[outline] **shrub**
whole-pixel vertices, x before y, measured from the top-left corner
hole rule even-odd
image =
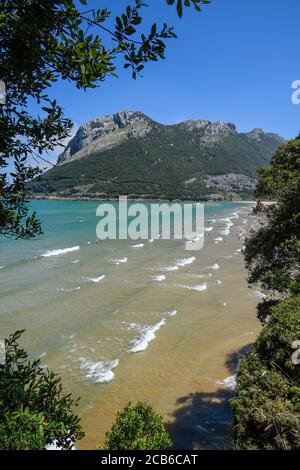
[[[4,435],[10,429],[12,433],[12,441],[4,439],[2,445],[12,445],[21,450],[39,444],[43,448],[45,444],[49,444],[55,440],[59,446],[65,449],[70,449],[74,441],[83,437],[78,416],[72,413],[73,407],[78,404],[78,400],[73,400],[70,394],[63,394],[61,379],[53,372],[40,366],[40,360],[30,361],[26,352],[18,346],[18,341],[24,330],[20,330],[10,336],[5,342],[5,363],[0,365],[0,425]],[[24,436],[18,431],[18,424],[25,427],[28,422],[28,436]],[[31,438],[28,437],[32,431]]]
[[[239,374],[237,380],[237,395],[231,402],[235,418],[235,424],[233,438],[234,449],[300,449],[300,365],[293,364],[292,357],[293,352],[292,345],[294,340],[300,339],[300,297],[295,297],[282,302],[272,309],[272,314],[269,322],[263,329],[249,355],[242,360]]]
[[[24,411],[17,411],[10,413],[5,413],[2,417],[0,424],[0,450],[39,450],[44,448],[46,440],[45,435],[45,430],[47,426],[46,420],[42,413],[36,413],[32,412],[27,408]]]
[[[172,443],[163,423],[162,417],[154,411],[150,404],[141,402],[137,402],[134,406],[130,401],[125,407],[123,411],[116,413],[116,418],[110,431],[106,433],[106,440],[103,449],[112,450],[162,450],[170,447]]]

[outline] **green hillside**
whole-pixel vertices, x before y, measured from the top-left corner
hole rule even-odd
[[[247,134],[238,133],[232,124],[220,124],[221,130],[207,136],[203,128],[199,128],[191,121],[170,126],[155,123],[145,117],[151,127],[149,132],[142,137],[127,138],[111,148],[89,153],[88,145],[85,157],[75,159],[65,162],[44,173],[41,178],[32,185],[32,192],[60,196],[115,196],[120,194],[149,197],[200,197],[220,191],[220,187],[207,187],[207,176],[235,174],[237,181],[236,186],[230,189],[240,192],[249,191],[239,181],[240,175],[245,175],[252,183],[256,175],[256,167],[268,165],[272,155],[282,140],[277,136],[257,130]]]

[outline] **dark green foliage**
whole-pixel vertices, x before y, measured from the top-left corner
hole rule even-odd
[[[150,405],[142,402],[138,402],[134,405],[129,402],[122,412],[117,412],[115,421],[112,426],[111,430],[107,433],[105,443],[102,448],[108,450],[164,450],[171,446],[172,443],[163,423],[162,417],[156,413]]]
[[[36,413],[32,412],[27,408],[24,410],[6,413],[2,417],[0,423],[0,450],[39,450],[44,449],[46,443],[45,432],[47,425],[46,421],[42,413]]]
[[[266,206],[259,204],[254,213],[261,217],[264,223],[261,228],[246,241],[245,259],[246,265],[250,272],[249,281],[252,284],[260,283],[264,289],[274,296],[279,298],[283,296],[296,295],[300,294],[300,242],[299,237],[300,229],[300,136],[280,147],[272,159],[270,167],[259,169],[260,176],[257,188],[257,197],[272,198],[276,203]]]
[[[269,322],[262,331],[256,343],[255,347],[266,364],[270,364],[283,373],[296,384],[300,385],[300,365],[293,364],[291,356],[293,352],[292,345],[294,341],[300,340],[300,297],[294,297],[284,301],[273,307]]]
[[[148,62],[154,62],[165,58],[166,40],[177,37],[172,28],[165,23],[160,27],[153,23],[148,33],[142,32],[143,10],[147,5],[141,0],[134,0],[133,5],[121,6],[119,16],[112,18],[111,12],[102,5],[100,9],[88,8],[88,1],[80,0],[80,5],[72,0],[2,0],[0,16],[0,78],[6,84],[6,104],[0,104],[0,167],[2,171],[0,177],[0,235],[25,238],[33,237],[41,233],[41,228],[35,214],[29,214],[26,198],[27,182],[32,180],[39,172],[39,167],[32,168],[33,161],[40,165],[45,161],[45,153],[51,151],[69,135],[72,127],[71,121],[63,116],[62,108],[48,96],[48,89],[59,79],[71,81],[80,89],[94,88],[111,75],[116,76],[117,63],[131,70],[134,79]],[[206,0],[184,1],[185,6],[193,5],[197,11],[200,4],[206,4]],[[9,175],[4,172],[10,161],[15,163],[15,171]],[[37,115],[32,115],[29,110],[29,105],[34,104],[38,110]],[[178,0],[178,15],[182,15],[182,2]]]
[[[205,197],[213,192],[212,188],[207,188],[203,178],[208,174],[213,175],[229,173],[240,173],[252,177],[256,177],[256,166],[269,164],[272,155],[278,146],[278,137],[266,134],[262,140],[258,142],[245,134],[232,133],[219,139],[212,145],[203,143],[205,129],[198,129],[190,130],[184,123],[166,126],[153,121],[145,117],[151,127],[151,132],[143,138],[130,139],[110,149],[55,167],[44,174],[31,186],[34,193],[58,194],[66,196],[80,195],[80,191],[75,188],[87,186],[89,195],[97,193],[110,196],[116,196],[123,194],[134,196],[176,198],[194,198]],[[195,182],[187,184],[184,183],[191,178],[196,178]]]
[[[183,11],[183,7],[185,6],[189,7],[192,4],[196,10],[201,11],[200,4],[206,4],[210,3],[210,0],[166,0],[169,5],[174,5],[172,4],[176,3],[177,12],[180,18],[181,16],[182,18]]]
[[[73,400],[70,394],[63,394],[61,379],[51,371],[40,366],[40,360],[30,361],[26,352],[18,346],[18,341],[24,330],[13,333],[5,342],[5,364],[0,364],[0,424],[3,433],[2,447],[6,441],[8,446],[34,446],[40,444],[49,444],[55,439],[58,445],[65,449],[71,448],[74,441],[83,437],[78,416],[74,414],[72,410],[78,404],[78,400]],[[18,435],[12,437],[12,441],[5,437],[5,433],[17,428],[18,424],[25,427],[28,422],[28,435],[21,439],[19,444],[17,443]],[[37,435],[30,437],[29,429],[37,429]],[[38,427],[39,422],[42,428]]]
[[[272,309],[272,314],[269,322],[263,329],[250,354],[243,359],[237,381],[237,396],[231,401],[236,423],[234,430],[234,449],[295,449],[300,450],[300,364],[293,364],[292,357],[294,350],[291,343],[300,339],[300,297],[294,297],[281,303]]]
[[[231,401],[236,423],[234,430],[234,448],[239,449],[300,449],[300,376],[299,351],[294,349],[300,340],[300,212],[300,136],[279,148],[272,159],[270,167],[261,169],[257,190],[257,196],[272,198],[273,202],[267,206],[259,204],[254,213],[261,217],[262,227],[247,240],[245,253],[246,265],[250,271],[249,280],[251,284],[260,283],[269,297],[258,306],[258,316],[265,325],[250,354],[243,359],[237,382],[237,396]]]

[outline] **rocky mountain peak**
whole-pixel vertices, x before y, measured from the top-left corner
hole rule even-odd
[[[122,111],[111,115],[106,115],[87,122],[80,126],[75,136],[71,139],[63,153],[58,158],[58,164],[62,164],[71,161],[75,158],[81,158],[92,152],[105,150],[114,146],[129,138],[141,138],[148,134],[151,130],[153,121],[141,112],[133,111]]]
[[[187,129],[187,130],[192,131],[197,130],[202,132],[204,136],[215,135],[220,135],[222,136],[231,134],[236,133],[236,128],[234,124],[221,121],[212,122],[207,120],[189,120],[182,123]]]
[[[156,132],[163,128],[168,132],[176,132],[176,129],[182,129],[193,143],[195,135],[200,143],[206,147],[221,143],[226,139],[244,135],[253,142],[258,143],[262,142],[266,140],[277,141],[278,145],[283,141],[280,137],[273,134],[264,133],[262,129],[256,128],[250,132],[243,134],[238,133],[234,124],[221,121],[214,122],[207,120],[189,120],[173,125],[164,125],[157,123],[141,112],[135,111],[122,111],[111,115],[107,115],[91,120],[80,126],[75,136],[71,139],[63,152],[58,159],[57,164],[60,165],[92,155],[101,153],[116,147],[122,143],[133,139],[142,140],[151,133]]]

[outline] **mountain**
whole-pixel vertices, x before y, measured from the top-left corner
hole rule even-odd
[[[56,166],[46,172],[32,184],[31,189],[34,194],[70,197],[105,197],[123,194],[135,197],[186,198],[208,197],[212,194],[223,192],[248,193],[255,189],[256,167],[268,165],[275,150],[284,140],[278,135],[264,132],[259,128],[247,133],[239,133],[233,123],[213,122],[205,120],[191,120],[173,125],[164,125],[154,121],[141,112],[123,111],[110,116],[101,117],[83,124],[59,157]]]

